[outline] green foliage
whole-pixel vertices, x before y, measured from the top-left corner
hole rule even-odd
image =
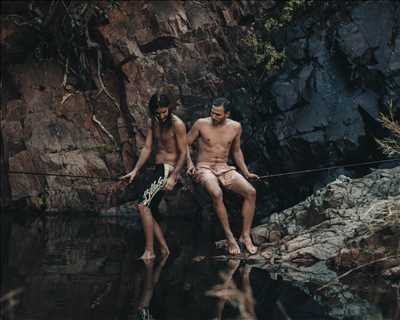
[[[258,64],[264,63],[264,67],[267,72],[274,72],[279,70],[282,66],[286,58],[286,54],[284,49],[280,51],[269,42],[260,40],[254,35],[256,34],[251,34],[244,40],[247,46],[253,48],[256,62]]]
[[[263,64],[265,71],[273,73],[280,70],[286,59],[286,55],[285,50],[278,50],[269,40],[264,40],[260,37],[258,37],[253,33],[244,40],[247,46],[248,46],[254,50],[255,59],[257,64]],[[312,5],[314,0],[287,0],[281,9],[280,15],[276,18],[272,17],[267,19],[264,24],[264,28],[267,33],[276,32],[289,25],[290,23],[299,12]]]
[[[281,11],[281,15],[276,18],[270,18],[266,20],[264,26],[267,31],[272,31],[280,29],[288,25],[293,19],[298,12],[312,5],[314,0],[287,0],[284,5]]]

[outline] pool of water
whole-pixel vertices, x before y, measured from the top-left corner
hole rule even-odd
[[[52,319],[261,319],[281,320],[296,319],[396,319],[400,314],[399,290],[396,285],[363,273],[354,274],[322,290],[317,289],[338,276],[323,263],[305,268],[287,265],[271,266],[262,261],[229,260],[213,251],[207,244],[209,235],[190,221],[164,220],[163,225],[172,253],[168,258],[158,258],[152,262],[146,263],[137,260],[143,246],[143,235],[138,222],[128,218],[86,218],[57,216],[14,221],[6,220],[2,228],[2,317],[6,319]]]

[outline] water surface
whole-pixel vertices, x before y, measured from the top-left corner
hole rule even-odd
[[[166,259],[158,258],[149,264],[136,260],[143,246],[143,236],[139,222],[131,218],[89,218],[56,216],[39,218],[4,220],[2,236],[2,313],[4,319],[38,319],[42,320],[67,319],[242,319],[269,319],[273,320],[302,319],[393,319],[400,313],[398,290],[393,284],[364,273],[355,274],[321,292],[316,289],[338,276],[322,263],[306,268],[291,266],[271,266],[259,261],[253,262],[215,258],[216,253],[208,248],[208,234],[189,221],[166,220],[162,224],[173,253]]]

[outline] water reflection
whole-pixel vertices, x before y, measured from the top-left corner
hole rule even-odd
[[[239,310],[240,319],[256,319],[256,316],[254,306],[254,300],[250,280],[250,272],[252,267],[250,265],[246,264],[240,267],[240,260],[229,259],[226,265],[225,269],[221,271],[220,275],[223,281],[221,284],[217,284],[210,290],[206,292],[207,295],[216,297],[218,300],[216,310],[216,315],[215,319],[223,319],[223,312],[226,303],[229,302]],[[240,285],[235,284],[233,277],[239,267]]]
[[[161,272],[167,261],[168,257],[164,257],[159,261],[138,261],[136,271],[133,276],[133,282],[134,286],[131,295],[132,299],[128,306],[126,313],[124,311],[121,319],[149,320],[154,319],[151,313],[150,307],[150,303],[153,296],[154,290],[160,278]]]
[[[170,258],[146,263],[135,260],[143,247],[143,237],[139,229],[130,227],[120,218],[115,222],[97,218],[89,219],[50,217],[22,221],[9,223],[7,232],[2,233],[2,266],[1,305],[4,319],[41,319],[45,320],[64,319],[106,320],[115,319],[165,319],[169,320],[242,319],[300,320],[357,319],[395,319],[399,317],[399,288],[384,282],[368,279],[362,282],[357,278],[349,278],[321,291],[316,289],[338,276],[323,263],[304,268],[280,265],[277,270],[268,265],[236,260],[219,261],[209,256],[201,261],[194,261],[196,244],[193,239],[204,241],[204,237],[194,237],[196,227],[190,222],[167,222],[167,241],[174,246]]]

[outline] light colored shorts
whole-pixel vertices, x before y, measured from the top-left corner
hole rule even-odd
[[[236,168],[225,163],[217,163],[199,162],[196,166],[196,172],[195,181],[203,185],[207,182],[216,178],[221,186],[229,190],[234,181],[241,180],[246,180],[241,174],[236,171]]]

